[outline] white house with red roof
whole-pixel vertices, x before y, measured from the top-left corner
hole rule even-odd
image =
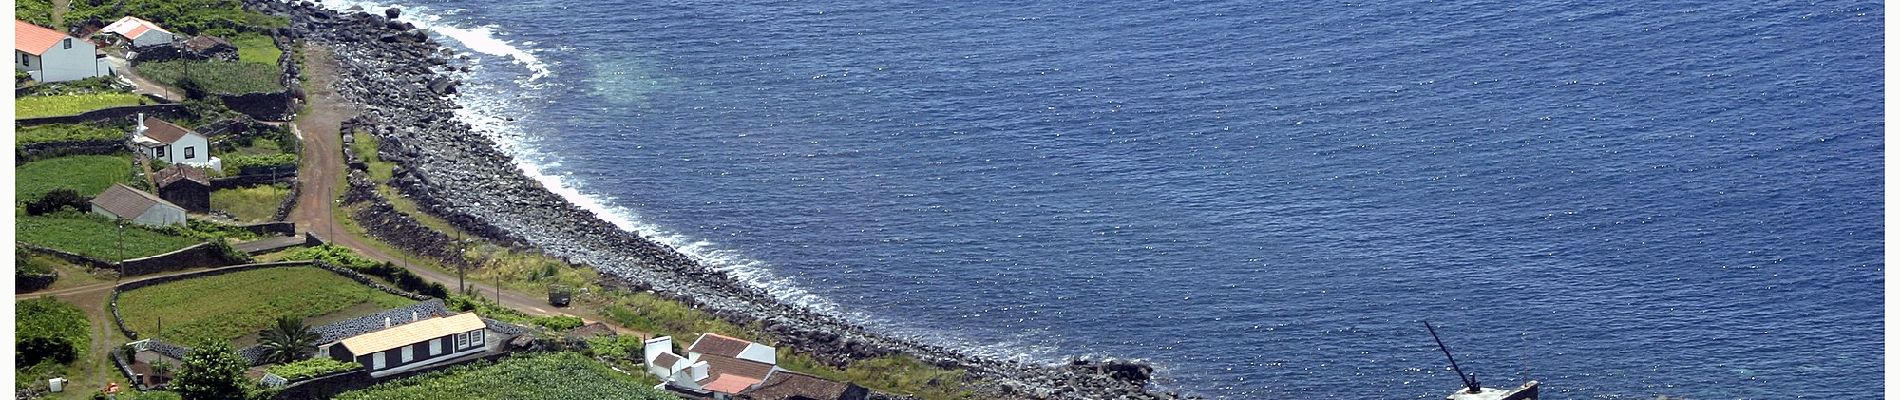
[[[103,54],[91,43],[54,30],[16,19],[15,36],[15,56],[16,70],[26,71],[34,80],[41,82],[58,82],[76,80],[99,76],[109,75],[112,71]]]
[[[184,164],[196,167],[217,170],[221,170],[221,160],[210,155],[209,139],[203,135],[158,118],[146,118],[142,112],[138,117],[138,123],[133,136],[133,143],[146,151],[151,159],[176,164]]]
[[[115,34],[126,39],[134,48],[168,44],[177,40],[177,36],[154,23],[132,16],[126,16],[106,27],[101,31]]]
[[[688,347],[686,355],[682,356],[673,351],[672,338],[664,336],[645,341],[643,353],[648,372],[660,378],[665,386],[691,393],[707,395],[715,399],[726,400],[757,387],[782,370],[776,366],[776,348],[713,333],[704,333]]]

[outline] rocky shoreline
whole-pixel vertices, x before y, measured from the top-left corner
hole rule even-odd
[[[722,319],[743,325],[755,322],[781,343],[834,365],[890,354],[907,354],[940,367],[961,368],[985,384],[972,388],[980,398],[1144,399],[1177,398],[1176,394],[1148,390],[1152,367],[1132,361],[1078,361],[1056,366],[987,359],[959,351],[882,334],[832,316],[784,302],[765,292],[698,263],[675,250],[620,229],[550,191],[518,169],[510,157],[454,115],[456,83],[450,72],[460,68],[452,53],[403,20],[397,10],[336,12],[310,3],[246,0],[248,8],[288,17],[291,25],[278,34],[333,49],[340,67],[336,90],[363,109],[354,128],[380,138],[379,157],[399,164],[392,184],[430,212],[475,235],[510,245],[537,248],[547,254],[594,267],[628,289],[651,291],[693,305]]]

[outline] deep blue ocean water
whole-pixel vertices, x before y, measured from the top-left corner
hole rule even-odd
[[[1165,387],[1225,398],[1441,398],[1459,385],[1419,322],[1433,320],[1468,370],[1495,387],[1538,378],[1553,399],[1688,397],[1696,399],[1876,398],[1883,387],[1882,4],[1856,1],[1766,2],[1393,1],[1387,2],[717,2],[406,0],[410,16],[476,52],[465,98],[471,120],[502,141],[531,169],[615,221],[810,303],[902,335],[1047,362],[1076,353],[1146,358],[1162,366]]]

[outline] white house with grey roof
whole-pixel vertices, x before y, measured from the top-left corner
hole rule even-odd
[[[129,187],[122,184],[114,184],[103,192],[93,198],[90,202],[92,212],[112,218],[130,220],[141,225],[156,226],[182,225],[186,223],[187,214],[184,208],[164,200],[156,195]]]

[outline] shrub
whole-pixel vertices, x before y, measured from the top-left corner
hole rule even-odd
[[[270,366],[266,370],[288,380],[295,380],[320,376],[357,369],[362,366],[356,363],[340,361],[323,357],[318,357],[286,364]]]
[[[84,313],[75,306],[50,298],[38,298],[19,301],[16,305],[16,366],[29,366],[48,361],[64,364],[74,361],[85,348],[90,345],[89,324]]]
[[[52,190],[38,199],[28,203],[25,210],[28,216],[43,215],[64,210],[79,211],[86,211],[90,209],[89,199],[68,188],[61,188]]]
[[[243,374],[248,365],[231,348],[229,344],[222,341],[209,341],[193,347],[185,356],[182,369],[177,375],[171,385],[182,397],[196,400],[201,399],[244,399],[249,385]]]

